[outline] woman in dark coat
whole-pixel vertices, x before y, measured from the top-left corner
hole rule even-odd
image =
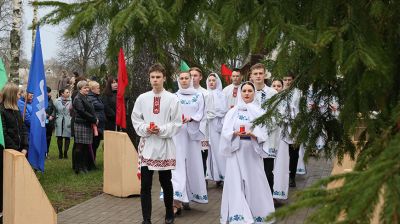
[[[0,145],[0,185],[0,211],[2,214],[3,208],[3,149],[13,149],[23,153],[25,155],[27,154],[28,144],[27,135],[27,131],[21,115],[18,108],[17,102],[19,97],[18,94],[19,90],[17,85],[11,83],[7,83],[3,89],[2,96],[2,101],[0,105],[0,109],[2,125],[4,137],[4,146]]]
[[[105,108],[106,122],[105,126],[105,130],[110,130],[115,131],[116,129],[116,100],[118,84],[117,80],[113,77],[108,77],[105,89],[103,93],[103,101]]]
[[[81,173],[85,173],[92,168],[92,164],[94,164],[93,155],[90,146],[93,142],[93,130],[92,126],[98,124],[98,120],[95,114],[94,108],[91,103],[87,100],[87,96],[89,92],[89,87],[87,81],[81,81],[76,85],[79,91],[74,100],[73,99],[74,121],[74,127],[75,153],[75,165],[74,167],[77,174]]]
[[[78,95],[79,91],[77,87],[77,83],[78,83],[81,81],[86,81],[86,78],[83,76],[76,76],[75,73],[77,72],[74,72],[74,76],[75,75],[70,81],[71,81],[71,86],[70,84],[71,90],[72,91],[70,91],[72,103],[75,98]],[[75,117],[73,107],[71,107],[70,116],[71,114],[71,137],[73,137],[74,133],[74,123]],[[75,171],[76,160],[75,162],[75,142],[73,142],[72,153],[72,160],[71,158],[72,163],[72,167]]]
[[[106,118],[105,113],[105,108],[101,98],[100,97],[100,84],[95,81],[90,81],[89,84],[90,91],[88,95],[88,100],[93,106],[95,111],[96,117],[97,117],[99,121],[97,127],[98,131],[98,135],[97,136],[93,136],[93,142],[92,147],[94,155],[94,160],[96,160],[96,156],[97,150],[100,144],[100,142],[103,138],[104,129],[105,127]]]
[[[51,88],[47,86],[48,104],[48,106],[45,111],[46,111],[46,132],[47,146],[47,150],[46,157],[48,157],[52,134],[54,130],[55,124],[55,113],[56,111],[54,103],[51,97]]]

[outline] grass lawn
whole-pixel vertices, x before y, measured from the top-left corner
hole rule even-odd
[[[71,140],[70,148],[68,152],[68,159],[58,159],[57,139],[53,136],[50,146],[50,156],[45,163],[45,172],[43,173],[38,172],[37,176],[43,188],[57,213],[83,202],[102,193],[103,173],[103,144],[100,145],[97,153],[96,164],[98,169],[83,175],[76,175],[72,169],[71,157],[73,141]]]

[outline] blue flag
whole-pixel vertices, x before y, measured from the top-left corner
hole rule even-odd
[[[46,120],[46,115],[45,108],[47,108],[48,101],[46,80],[45,76],[40,37],[39,25],[37,27],[36,36],[35,40],[34,49],[32,56],[28,82],[27,91],[28,92],[33,94],[32,107],[32,113],[29,139],[28,160],[33,168],[37,169],[43,172],[44,170],[45,153],[47,152],[46,130],[45,126]]]

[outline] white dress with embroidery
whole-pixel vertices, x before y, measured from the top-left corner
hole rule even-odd
[[[228,110],[228,106],[226,98],[222,91],[222,83],[218,75],[214,73],[211,74],[216,78],[216,86],[213,90],[210,86],[207,87],[208,93],[205,104],[206,108],[205,111],[206,111],[205,115],[207,118],[209,134],[209,150],[207,160],[207,166],[206,179],[216,181],[222,181],[224,180],[226,164],[226,159],[220,151],[220,139],[225,115]],[[209,79],[211,75],[209,75],[205,83],[209,83]]]
[[[221,216],[220,223],[224,224],[228,223],[243,224],[257,223],[258,224],[265,223],[266,217],[275,211],[272,196],[264,170],[263,159],[265,155],[260,144],[257,141],[248,139],[241,139],[238,137],[232,137],[232,147],[228,147],[230,151],[224,150],[223,154],[227,155],[226,166],[226,172],[221,205]],[[223,133],[231,132],[235,130],[239,130],[240,125],[245,125],[245,130],[250,130],[252,125],[249,118],[248,112],[243,110],[239,110],[236,117],[228,122],[234,122],[234,130],[227,130],[224,123]],[[234,144],[239,144],[239,148],[235,150]]]
[[[203,138],[200,142],[202,151],[203,150],[208,150],[209,148],[209,142],[208,137],[209,139],[208,127],[208,123],[206,117],[207,116],[204,116],[200,123],[200,130],[204,131],[204,140]],[[195,89],[199,92],[202,93],[203,97],[204,102],[206,97],[207,97],[208,93],[207,89],[206,89],[201,86],[198,87],[200,88]]]
[[[201,93],[183,95],[185,94],[176,93],[179,99],[183,114],[186,117],[190,117],[194,120],[183,125],[181,129],[173,138],[176,146],[177,158],[176,169],[172,171],[172,180],[174,192],[174,199],[183,202],[194,201],[200,203],[208,203],[208,198],[204,173],[202,160],[200,140],[204,139],[204,134],[199,130],[200,122],[203,118],[204,114],[204,101]]]
[[[275,161],[274,168],[274,178],[273,197],[277,199],[281,199],[285,200],[288,198],[289,188],[289,173],[290,175],[289,164],[290,159],[289,150],[289,144],[293,144],[293,139],[289,138],[291,128],[288,126],[286,134],[284,128],[279,127],[279,134],[277,137],[279,141],[279,145]],[[283,116],[283,120],[294,119],[298,112],[299,103],[300,97],[300,93],[298,89],[294,89],[293,94],[288,100],[282,100],[278,107],[279,113]]]
[[[176,95],[163,90],[160,94],[156,94],[152,91],[141,94],[136,101],[131,116],[133,126],[136,132],[141,138],[139,150],[139,168],[142,166],[147,166],[149,170],[168,170],[175,169],[176,159],[175,145],[172,138],[179,130],[182,125],[181,117],[182,115],[178,99]],[[159,135],[154,135],[147,133],[147,128],[150,124],[150,122],[154,122],[160,129]]]

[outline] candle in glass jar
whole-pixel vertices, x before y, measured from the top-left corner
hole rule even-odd
[[[154,122],[150,122],[150,127],[148,128],[153,129],[155,127],[155,123]]]
[[[245,132],[245,125],[240,125],[240,132],[243,133]]]

